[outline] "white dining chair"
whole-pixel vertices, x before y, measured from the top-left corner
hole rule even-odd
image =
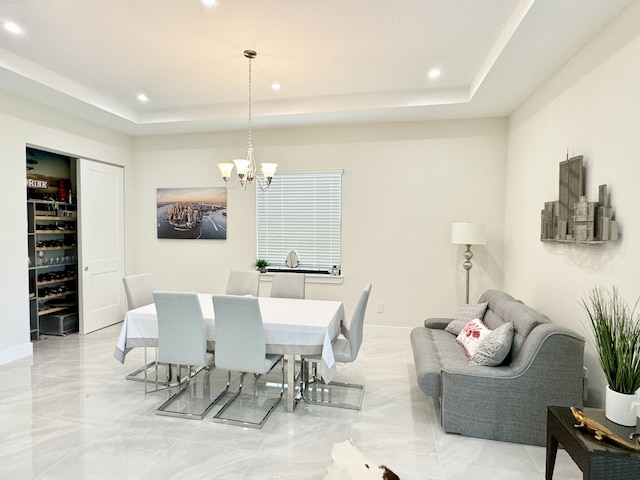
[[[127,300],[127,309],[130,310],[149,304],[154,303],[152,278],[150,273],[142,273],[123,277],[123,282]]]
[[[317,364],[322,361],[322,355],[304,355],[302,359],[302,383],[301,387],[302,397],[307,403],[351,409],[360,410],[364,395],[364,385],[332,381],[327,385],[317,375]],[[335,361],[339,363],[350,363],[355,361],[359,352],[363,338],[363,328],[366,309],[372,285],[368,284],[363,290],[349,325],[342,328],[342,335],[333,341],[332,346]],[[342,402],[332,400],[338,396],[331,391],[332,387],[359,390],[359,400],[355,403]],[[308,363],[313,364],[311,380],[308,379]]]
[[[305,290],[306,274],[301,273],[277,272],[273,274],[270,297],[275,298],[280,298],[305,299]]]
[[[214,367],[214,354],[207,352],[206,329],[200,303],[196,293],[181,292],[165,292],[155,291],[154,296],[158,322],[158,358],[160,362],[176,365],[178,390],[156,410],[155,414],[195,419],[202,419],[227,391],[222,392],[211,402],[210,395],[209,370]],[[203,381],[202,400],[194,401],[197,397],[196,387],[194,379],[203,370],[205,377]],[[186,402],[181,402],[179,409],[172,411],[169,407],[190,388],[192,392],[186,398]],[[186,367],[186,378],[181,378],[182,366]],[[191,403],[195,404],[194,412],[191,408]]]
[[[131,310],[154,303],[152,278],[150,273],[142,273],[123,277],[123,281],[127,302],[127,310]],[[158,366],[157,351],[154,361],[148,362],[148,354],[147,347],[144,347],[144,365],[127,375],[125,379],[134,381],[145,382],[145,392],[147,392],[148,370],[153,368],[156,376],[155,379],[157,382],[159,373]],[[168,386],[170,373],[167,365],[165,379],[161,382],[163,386]],[[139,375],[144,372],[143,376]]]
[[[259,292],[260,272],[256,271],[245,271],[231,270],[226,291],[226,295],[247,295],[257,297]]]
[[[305,299],[305,283],[306,275],[303,273],[298,273],[276,272],[273,277],[270,296],[276,298],[282,298]]]
[[[267,354],[264,327],[258,299],[254,297],[217,295],[213,295],[213,301],[215,321],[215,346],[216,368],[229,370],[228,379],[230,384],[232,371],[240,372],[239,386],[237,391],[214,416],[213,420],[217,422],[253,428],[261,428],[282,399],[285,381],[283,356],[278,354]],[[263,416],[257,422],[238,417],[224,416],[225,412],[242,393],[244,378],[245,373],[264,374],[269,373],[280,360],[282,381],[279,396],[263,403],[267,408],[262,407]],[[259,407],[254,407],[248,409],[244,408],[241,416],[245,417],[247,413],[255,412]],[[250,402],[242,402],[243,407]]]

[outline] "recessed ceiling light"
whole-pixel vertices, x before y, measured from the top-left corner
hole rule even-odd
[[[201,0],[201,2],[205,7],[209,8],[213,8],[219,6],[219,1],[217,0]]]
[[[442,75],[442,70],[439,68],[432,68],[428,73],[428,78],[434,80],[438,78]]]
[[[277,83],[275,83],[271,85],[272,90],[276,91],[280,91],[282,88],[281,84]]]
[[[11,33],[18,35],[23,33],[23,29],[17,24],[13,22],[4,22],[3,25],[4,29],[10,32]]]
[[[141,102],[143,103],[147,103],[149,100],[148,96],[146,95],[147,94],[141,93],[137,95],[137,99]]]

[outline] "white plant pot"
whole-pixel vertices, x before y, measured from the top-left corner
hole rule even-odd
[[[636,426],[637,420],[637,408],[635,404],[637,401],[637,397],[633,394],[624,394],[614,391],[607,385],[606,391],[605,404],[605,414],[606,418],[618,424],[625,426]]]

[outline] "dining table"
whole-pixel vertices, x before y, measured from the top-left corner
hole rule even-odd
[[[336,372],[336,365],[332,347],[332,342],[339,334],[346,321],[343,303],[339,301],[323,300],[258,297],[264,327],[267,353],[282,354],[287,361],[286,411],[293,412],[296,404],[296,384],[295,364],[296,356],[321,354],[320,375],[326,383],[331,382]],[[137,347],[158,347],[158,325],[155,304],[149,304],[129,311],[126,313],[114,354],[115,358],[123,363],[128,352]],[[215,319],[212,294],[197,293],[205,323],[208,350],[215,351]]]

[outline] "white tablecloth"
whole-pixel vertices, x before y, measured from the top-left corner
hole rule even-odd
[[[342,302],[318,300],[259,297],[259,302],[264,325],[268,353],[300,355],[322,354],[323,360],[320,366],[320,373],[325,382],[330,382],[336,373],[336,369],[331,342],[339,334],[341,324],[344,320],[344,308]],[[115,358],[124,363],[125,356],[133,347],[157,346],[158,331],[155,304],[150,304],[127,312],[114,354]],[[211,294],[198,294],[205,322],[209,347],[213,350],[215,339],[215,320]]]

